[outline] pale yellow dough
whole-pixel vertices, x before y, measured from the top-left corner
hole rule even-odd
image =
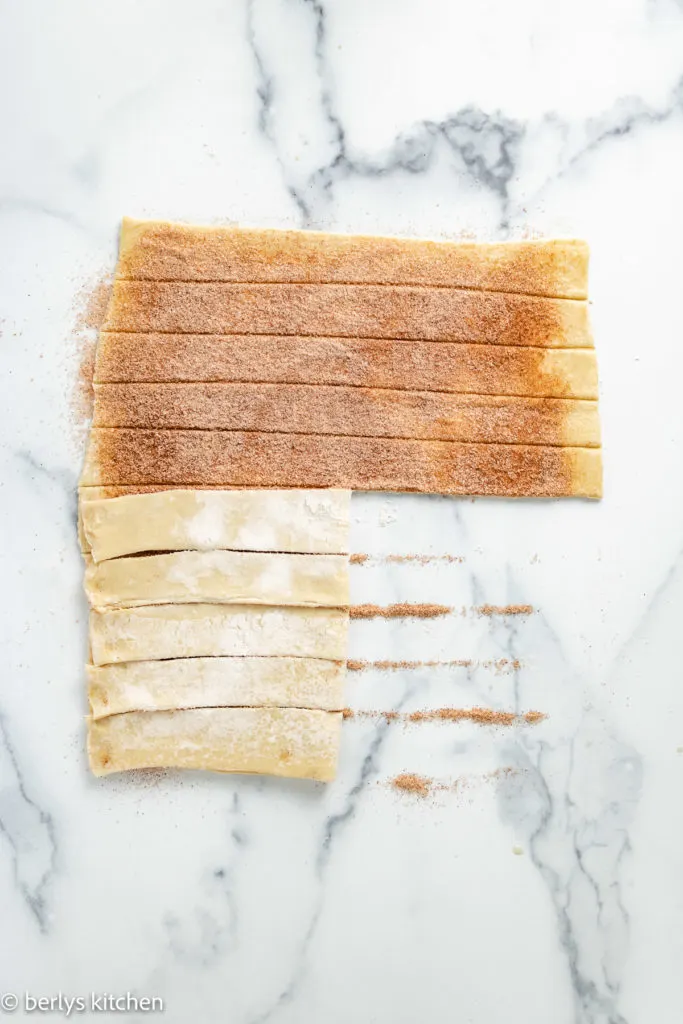
[[[237,550],[312,553],[348,553],[350,491],[331,489],[309,490],[174,490],[81,501],[83,532],[95,561],[141,552],[187,550],[233,549]]]
[[[144,661],[102,666],[87,665],[91,714],[94,719],[131,711],[152,711],[202,707],[257,706],[272,707],[296,707],[335,711],[343,708],[343,690],[346,670],[343,662],[287,657],[210,657],[159,661]]]
[[[90,722],[88,744],[91,768],[96,776],[129,769],[168,767],[268,774],[328,781],[334,777],[339,746],[342,714],[295,708],[213,708],[158,712],[132,712]]]
[[[287,656],[345,660],[348,623],[348,612],[337,609],[306,608],[278,608],[266,606],[196,604],[150,606],[127,610],[91,611],[90,632],[92,660],[95,665],[133,661],[212,656]]]
[[[99,609],[109,607],[131,607],[154,604],[212,602],[230,604],[240,603],[289,606],[336,607],[349,605],[348,558],[344,555],[311,555],[228,551],[213,551],[188,551],[148,556],[121,558],[88,565],[85,575],[85,589],[91,605]]]

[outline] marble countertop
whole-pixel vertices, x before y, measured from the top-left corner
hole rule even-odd
[[[683,692],[678,641],[683,604],[681,252],[683,213],[683,7],[679,0],[579,0],[573,5],[435,0],[122,0],[2,1],[0,222],[2,662],[0,686],[0,992],[20,999],[13,1020],[29,1016],[24,994],[90,998],[90,992],[162,998],[166,1024],[414,1024],[419,1021],[477,1024],[674,1024],[683,1018]],[[75,491],[83,445],[72,393],[83,343],[73,323],[81,292],[112,267],[121,215],[479,239],[565,234],[584,236],[592,246],[592,316],[600,367],[605,469],[604,501],[514,502],[363,494],[353,496],[352,550],[374,556],[351,570],[354,601],[440,601],[466,610],[481,604],[530,603],[535,613],[520,617],[459,615],[433,622],[353,622],[352,659],[464,660],[470,665],[350,673],[347,699],[352,708],[410,709],[451,705],[542,711],[549,717],[533,727],[490,728],[464,723],[404,725],[359,716],[344,723],[340,776],[330,787],[267,778],[153,774],[96,780],[89,775],[83,750],[85,609],[75,527]],[[440,784],[426,799],[395,791],[390,780],[402,771],[423,774]],[[395,554],[450,555],[461,561],[387,562]],[[100,1013],[96,1003],[80,1015],[141,1020],[149,1014]]]

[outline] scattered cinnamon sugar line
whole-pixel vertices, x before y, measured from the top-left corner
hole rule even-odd
[[[450,667],[459,668],[482,668],[494,671],[498,674],[508,673],[519,671],[524,664],[518,659],[501,658],[482,661],[467,659],[413,661],[403,660],[394,661],[388,660],[379,660],[373,661],[353,659],[347,661],[346,666],[349,671],[365,671],[369,670],[390,671],[412,670],[422,668]]]
[[[456,792],[466,784],[467,779],[457,779],[450,783],[437,782],[434,778],[411,773],[402,773],[391,779],[389,784],[399,792],[412,794],[420,798],[424,798],[436,792]],[[524,770],[512,767],[506,767],[494,771],[482,777],[486,780],[493,780],[519,774]]]
[[[455,608],[441,604],[427,603],[411,603],[404,602],[385,606],[374,604],[363,604],[350,607],[350,617],[358,619],[387,618],[435,618],[458,613]],[[471,609],[474,614],[482,617],[505,616],[520,616],[531,615],[534,611],[533,606],[523,604],[500,606],[485,604]],[[462,607],[459,613],[463,617],[469,612],[466,607]]]
[[[537,711],[529,711],[521,714],[499,711],[483,707],[461,708],[445,707],[407,713],[402,713],[392,710],[387,711],[377,710],[355,710],[347,707],[343,709],[343,718],[382,718],[387,721],[401,721],[405,723],[418,723],[432,721],[469,721],[479,725],[508,726],[519,724],[537,724],[547,717],[544,713]]]
[[[368,554],[357,553],[350,556],[350,564],[364,564],[371,560],[374,563],[387,563],[391,564],[410,563],[415,563],[423,565],[435,562],[460,563],[464,563],[464,557],[446,554],[436,555],[404,554],[406,555],[392,554],[381,556],[371,556]]]
[[[451,614],[452,608],[444,605],[425,603],[421,604],[399,603],[386,606],[381,606],[374,604],[364,604],[351,607],[349,611],[351,618],[362,619],[368,619],[380,617],[389,618],[435,618]]]

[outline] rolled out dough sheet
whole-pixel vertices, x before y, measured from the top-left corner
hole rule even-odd
[[[85,591],[93,608],[128,607],[157,604],[214,602],[224,604],[252,604],[291,606],[338,607],[349,605],[348,557],[344,555],[314,555],[213,550],[209,551],[183,551],[148,556],[124,557],[88,565],[85,574]]]
[[[407,339],[548,347],[593,347],[587,302],[482,291],[466,291],[440,287],[332,284],[248,284],[160,281],[135,281],[116,279],[104,329],[110,331],[195,332],[213,334],[270,334]]]
[[[286,281],[427,284],[456,287],[479,288],[584,299],[587,295],[588,245],[577,239],[544,239],[495,243],[451,242],[299,231],[192,226],[159,221],[140,221],[123,218],[117,276],[135,279],[221,281]]]
[[[90,722],[88,744],[91,768],[95,776],[136,768],[183,768],[233,772],[260,773],[327,781],[335,777],[342,718],[341,713],[294,708],[212,708],[158,712],[132,712]]]
[[[194,604],[149,606],[129,610],[91,611],[90,632],[92,660],[95,665],[132,661],[215,656],[286,656],[346,660],[348,611],[314,608],[278,608],[243,605]]]
[[[112,665],[87,667],[91,715],[95,719],[131,711],[152,711],[202,707],[242,706],[247,707],[297,707],[334,711],[343,709],[343,692],[346,670],[343,662],[291,657],[207,657],[134,662]]]
[[[448,440],[467,442],[598,446],[601,440],[597,402],[533,397],[439,393],[431,391],[401,390],[315,385],[184,382],[180,383],[95,384],[93,426],[118,427],[260,430],[266,421],[272,431],[287,433],[307,433],[314,424],[316,434]]]
[[[81,501],[83,530],[95,561],[146,551],[233,549],[249,551],[348,553],[350,490],[188,490],[184,489],[90,501]]]
[[[597,362],[595,349],[553,349],[523,346],[485,345],[407,340],[256,335],[223,335],[120,333],[102,331],[96,351],[95,383],[148,382],[239,382],[335,385],[489,395],[510,395],[589,399],[598,398]]]
[[[163,662],[128,662],[121,665],[87,666],[91,713],[95,719],[130,711],[171,711],[181,708],[316,708],[325,711],[342,711],[346,668],[343,662],[326,662],[322,658],[302,657],[184,657]]]

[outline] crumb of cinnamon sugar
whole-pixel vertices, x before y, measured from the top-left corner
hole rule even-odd
[[[375,604],[367,604],[352,606],[349,611],[351,618],[366,619],[381,617],[388,618],[406,618],[410,617],[421,618],[433,618],[448,615],[452,609],[444,605],[426,603],[422,604],[399,603],[383,607]]]
[[[402,792],[414,794],[420,797],[425,797],[429,795],[434,781],[429,778],[412,773],[404,773],[397,776],[391,780],[391,785],[396,789]]]
[[[504,616],[515,615],[527,615],[532,614],[534,610],[532,606],[528,604],[514,604],[503,606],[485,604],[474,609],[477,614],[484,616],[489,616],[500,615]]]
[[[358,554],[351,554],[349,560],[351,564],[363,564],[369,560],[369,554],[356,553]]]
[[[345,707],[342,712],[344,719],[352,718],[355,716],[355,712],[349,707]]]
[[[529,724],[536,724],[546,719],[547,715],[538,711],[529,711],[524,714],[525,721]]]

